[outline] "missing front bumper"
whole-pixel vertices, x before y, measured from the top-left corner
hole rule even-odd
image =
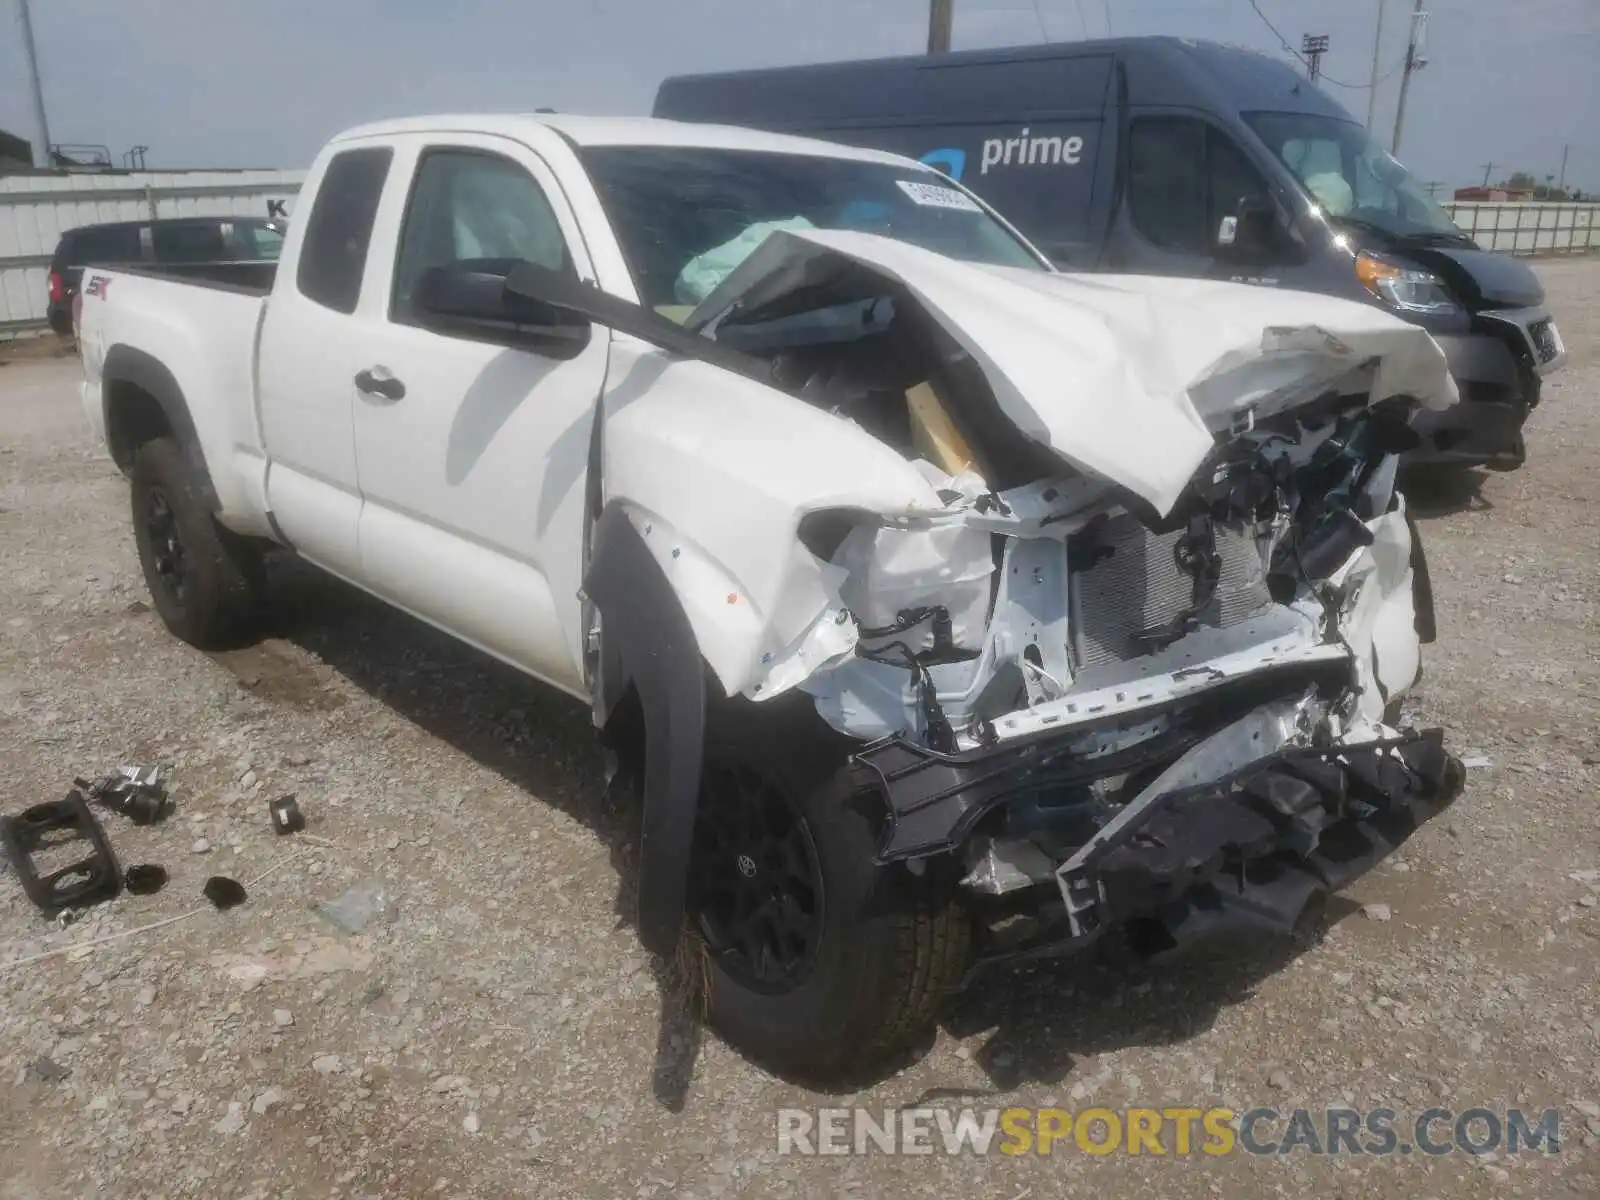
[[[1291,933],[1311,909],[1385,858],[1461,792],[1465,774],[1460,761],[1446,752],[1438,729],[1352,745],[1282,747],[1212,779],[1157,795],[1141,807],[1132,803],[1052,873],[1048,861],[1024,868],[1032,878],[973,897],[980,910],[1004,918],[982,940],[980,963],[1075,954],[1115,927],[1124,930],[1135,948],[1150,952],[1215,934],[1282,935]],[[1083,759],[1063,753],[1059,737],[962,756],[936,755],[900,741],[881,742],[857,755],[858,783],[877,787],[890,803],[890,819],[878,857],[884,863],[958,848],[985,816],[1015,796],[1176,760],[1206,738],[1180,724],[1120,752]],[[1227,696],[1231,704],[1252,706],[1246,725],[1267,710],[1246,689]]]
[[[1459,795],[1465,777],[1461,763],[1444,750],[1441,731],[1431,730],[1356,746],[1282,750],[1220,780],[1167,793],[1057,880],[1071,920],[1071,937],[1091,937],[1104,927],[1140,918],[1157,918],[1175,938],[1202,928],[1233,924],[1292,929],[1308,902],[1316,895],[1338,890],[1382,860]]]
[[[882,864],[957,850],[986,815],[1018,795],[1075,787],[1172,761],[1220,728],[1267,703],[1315,687],[1335,695],[1350,683],[1350,662],[1344,657],[1286,658],[1231,678],[1205,668],[1192,671],[1166,703],[1058,723],[1060,714],[1028,720],[1037,727],[991,746],[947,755],[902,737],[884,738],[863,748],[852,759],[856,787],[880,794],[888,817],[876,860]],[[1165,726],[1138,741],[1129,733],[1126,746],[1090,756],[1079,749],[1097,734],[1148,727],[1154,723]]]

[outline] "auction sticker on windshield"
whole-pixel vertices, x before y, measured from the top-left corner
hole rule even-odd
[[[970,197],[955,189],[926,183],[898,180],[896,185],[916,204],[927,207],[936,207],[977,213],[982,210]]]

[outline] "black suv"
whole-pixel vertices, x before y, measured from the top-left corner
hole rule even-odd
[[[48,274],[49,299],[48,320],[52,330],[65,337],[73,332],[72,301],[79,287],[83,267],[88,264],[131,267],[173,264],[277,262],[286,230],[284,221],[232,216],[148,220],[84,226],[64,232],[55,250]]]

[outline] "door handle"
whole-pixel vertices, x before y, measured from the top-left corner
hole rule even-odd
[[[358,391],[365,395],[381,397],[390,401],[402,400],[407,392],[403,383],[381,365],[359,371],[353,379]]]

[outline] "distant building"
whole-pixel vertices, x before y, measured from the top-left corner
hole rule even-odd
[[[1514,187],[1506,185],[1473,186],[1456,189],[1453,197],[1456,201],[1491,202],[1526,202],[1534,200],[1534,189],[1530,187]]]
[[[31,143],[26,139],[9,133],[0,128],[0,174],[31,170],[33,166],[33,152]]]

